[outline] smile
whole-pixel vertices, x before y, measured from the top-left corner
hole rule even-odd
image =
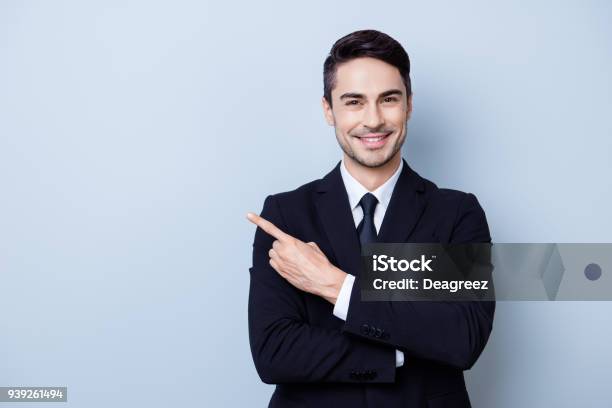
[[[386,142],[388,138],[393,132],[385,134],[372,134],[361,136],[356,136],[366,147],[371,148],[379,148],[383,146]]]

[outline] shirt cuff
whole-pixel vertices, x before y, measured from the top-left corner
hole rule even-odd
[[[352,274],[347,274],[344,280],[339,293],[333,310],[333,314],[337,317],[343,320],[346,320],[348,314],[348,310],[352,291],[354,283],[355,278]],[[396,367],[401,367],[404,363],[404,354],[402,351],[395,349]]]
[[[337,298],[333,311],[333,315],[343,320],[346,320],[348,314],[348,310],[353,286],[355,278],[352,274],[347,274],[344,280]]]
[[[400,367],[403,366],[404,362],[404,354],[403,352],[396,349],[396,367]]]

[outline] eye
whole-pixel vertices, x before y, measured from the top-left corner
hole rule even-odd
[[[398,98],[390,96],[389,97],[385,97],[383,100],[383,102],[396,102]]]
[[[349,100],[351,101],[347,101],[345,105],[349,106],[350,105],[355,105],[359,104],[359,101],[357,100]]]

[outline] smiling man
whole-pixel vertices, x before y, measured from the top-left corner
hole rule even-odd
[[[250,346],[256,369],[264,383],[277,384],[269,407],[470,407],[462,371],[471,368],[486,345],[493,323],[495,302],[362,302],[359,294],[360,246],[372,242],[432,242],[449,243],[492,242],[484,212],[473,194],[440,188],[411,169],[400,155],[412,109],[409,57],[402,46],[386,34],[373,30],[361,30],[338,39],[324,63],[324,93],[322,102],[325,119],[333,127],[343,154],[342,160],[326,176],[291,191],[267,196],[260,216],[248,213],[249,220],[257,225],[253,247],[253,265],[250,272],[249,317]]]

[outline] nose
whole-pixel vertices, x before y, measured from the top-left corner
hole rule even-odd
[[[381,114],[380,113],[378,104],[371,104],[364,110],[363,125],[371,129],[376,129],[384,122]]]

